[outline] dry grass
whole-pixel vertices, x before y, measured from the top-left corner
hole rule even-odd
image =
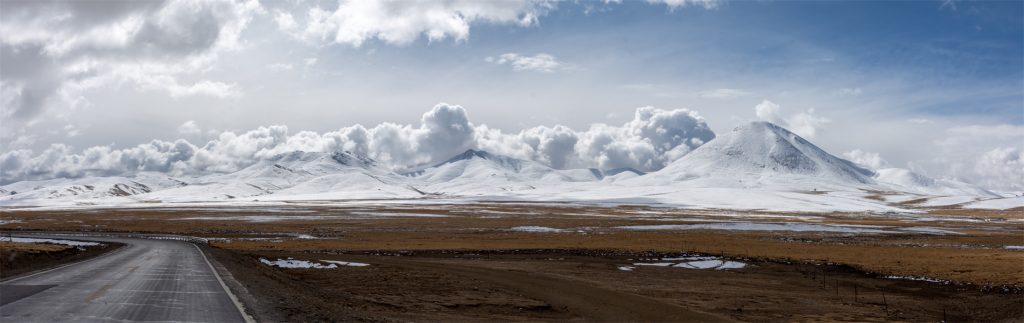
[[[701,252],[743,257],[839,263],[876,273],[910,276],[923,276],[975,284],[1024,286],[1024,252],[1003,249],[1006,245],[1024,245],[1024,212],[1014,211],[943,209],[928,210],[928,214],[898,216],[852,213],[813,214],[790,214],[774,212],[742,212],[711,210],[677,210],[627,206],[611,208],[521,203],[482,203],[471,205],[388,205],[329,207],[299,204],[280,206],[269,209],[176,209],[160,208],[46,212],[0,211],[0,218],[19,220],[23,222],[0,225],[0,229],[166,233],[228,238],[231,242],[213,241],[216,246],[239,250],[278,250],[287,251],[332,250],[336,251],[403,250],[585,249],[634,251]],[[895,228],[925,227],[954,231],[962,234],[936,235],[909,232],[894,234],[859,234],[796,232],[684,231],[628,231],[614,227],[630,225],[684,224],[723,221],[784,222],[809,222],[819,224],[871,225]],[[507,229],[518,226],[543,226],[570,230],[565,233],[535,233],[511,232]],[[239,220],[246,216],[281,216],[281,221],[259,222]],[[306,234],[321,238],[316,240],[295,239],[296,234]],[[388,216],[369,217],[360,212],[387,212]],[[913,219],[925,216],[939,218],[926,222]],[[424,214],[443,215],[447,217],[413,217]],[[244,240],[252,238],[271,238],[267,240]]]
[[[48,252],[64,250],[70,248],[70,246],[55,244],[33,243],[19,243],[4,241],[0,241],[0,251],[5,252]]]

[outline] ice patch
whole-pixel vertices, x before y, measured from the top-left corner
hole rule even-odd
[[[21,220],[15,219],[0,219],[0,225],[10,224],[25,223]]]
[[[848,226],[800,223],[761,223],[737,222],[734,223],[681,224],[671,225],[649,225],[621,226],[616,228],[631,230],[725,230],[748,231],[786,231],[809,232],[831,232],[854,233],[891,233],[891,231],[879,230],[882,227],[868,226]]]
[[[1006,249],[1011,250],[1019,250],[1024,251],[1024,246],[1008,245],[1003,247]]]
[[[637,266],[651,266],[664,267],[668,267],[674,265],[674,263],[664,262],[661,262],[657,263],[635,263],[632,265]]]
[[[960,235],[961,233],[954,231],[931,227],[910,227],[906,228],[900,228],[900,230],[905,231],[918,232],[923,233],[943,235],[947,234]]]
[[[547,233],[553,233],[564,232],[565,230],[554,228],[538,226],[518,226],[509,229],[510,231],[523,232]]]
[[[946,280],[917,276],[902,276],[890,275],[883,278],[890,279],[900,280],[921,281],[934,283],[949,284],[950,282]]]
[[[295,236],[296,239],[309,240],[319,239],[318,238],[318,237],[306,234],[300,234]]]
[[[266,265],[275,267],[284,268],[303,268],[324,269],[328,269],[337,268],[337,265],[332,263],[327,265],[317,262],[312,262],[303,260],[287,259],[278,259],[274,261],[271,261],[265,258],[260,258],[260,262]]]
[[[712,269],[719,270],[742,269],[747,265],[743,262],[724,260],[718,257],[708,256],[688,256],[684,257],[671,257],[657,259],[662,262],[640,263],[634,263],[633,266],[646,266],[669,267],[696,269]],[[663,262],[665,261],[682,261],[680,262]]]
[[[351,262],[332,260],[320,260],[320,261],[332,264],[340,265],[340,266],[361,267],[368,266],[370,265],[365,263]]]
[[[0,242],[4,241],[16,243],[42,243],[57,244],[73,246],[79,247],[86,246],[95,246],[102,245],[101,243],[95,242],[80,241],[57,239],[35,238],[30,238],[10,237],[5,239],[0,237]]]
[[[636,268],[632,266],[618,266],[618,270],[623,271],[632,271]]]

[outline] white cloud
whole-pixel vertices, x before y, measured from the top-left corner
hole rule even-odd
[[[292,64],[282,63],[275,63],[267,66],[269,69],[276,72],[289,71],[293,70],[294,66]]]
[[[705,9],[714,9],[720,6],[721,0],[647,0],[648,3],[653,4],[665,4],[671,10],[676,10],[674,9],[690,6],[699,6]]]
[[[814,108],[785,117],[782,116],[781,109],[779,105],[767,100],[764,100],[755,107],[755,113],[757,117],[762,120],[774,123],[780,126],[784,127],[800,136],[810,139],[815,137],[818,132],[827,124],[832,121],[828,118],[816,116]]]
[[[863,151],[859,149],[855,149],[841,154],[848,160],[868,167],[872,169],[879,169],[888,167],[888,162],[881,157],[878,153],[874,152]]]
[[[973,169],[977,176],[976,182],[986,187],[997,189],[1007,190],[1024,191],[1024,150],[1016,147],[1006,147],[990,150],[978,158],[974,165]]]
[[[198,125],[194,120],[188,120],[177,128],[177,133],[184,135],[194,135],[199,134],[202,132],[200,127]]]
[[[541,53],[531,56],[527,56],[514,53],[506,53],[496,57],[487,57],[485,61],[496,64],[503,65],[511,65],[514,70],[521,71],[553,72],[564,67],[553,55]]]
[[[815,109],[811,108],[803,112],[798,113],[787,118],[788,128],[792,131],[805,138],[814,138],[820,129],[824,128],[825,125],[831,122],[830,119],[823,117],[819,117],[815,115]]]
[[[860,96],[863,92],[861,88],[857,87],[855,88],[842,88],[837,90],[833,92],[835,95],[846,96]]]
[[[991,124],[985,125],[976,124],[949,127],[943,131],[936,125],[929,137],[936,138],[927,149],[933,158],[914,162],[916,166],[926,169],[937,176],[955,179],[976,184],[989,189],[1011,191],[1024,191],[1024,180],[1021,176],[1020,152],[1024,149],[1024,126],[1008,124]]]
[[[595,124],[585,131],[576,131],[564,126],[528,128],[517,133],[504,133],[497,129],[471,123],[464,108],[442,103],[423,114],[418,126],[383,123],[370,128],[355,125],[320,134],[308,131],[291,134],[286,126],[261,127],[242,133],[224,132],[201,146],[182,139],[171,141],[154,140],[149,143],[125,149],[114,149],[109,146],[94,146],[75,153],[69,145],[55,144],[36,155],[31,151],[22,149],[0,154],[0,177],[5,182],[34,179],[99,175],[129,175],[141,171],[155,171],[178,175],[191,175],[235,171],[261,160],[292,151],[350,151],[372,157],[397,169],[443,161],[469,148],[478,148],[519,158],[535,160],[560,168],[596,167],[611,168],[630,167],[645,171],[657,170],[713,138],[714,134],[696,112],[683,109],[663,110],[647,107],[637,109],[633,120],[619,126]],[[201,130],[197,123],[188,120],[177,129],[183,134],[199,134]]]
[[[732,99],[744,96],[751,94],[751,93],[743,90],[726,88],[717,89],[705,91],[698,93],[700,97],[704,98],[713,99]]]
[[[779,105],[767,100],[763,100],[762,102],[755,106],[755,113],[757,117],[762,120],[778,124],[782,126],[786,126],[785,122],[779,114],[780,110],[780,106]]]
[[[528,26],[536,24],[538,18],[554,8],[554,1],[541,0],[481,1],[452,0],[413,2],[393,0],[375,1],[360,1],[340,0],[336,9],[328,10],[318,7],[309,10],[305,28],[297,35],[303,39],[320,42],[346,44],[359,47],[366,41],[376,39],[392,45],[406,45],[423,36],[430,41],[438,41],[450,38],[461,42],[468,38],[471,26],[476,23],[505,24]]]
[[[906,121],[908,122],[916,124],[934,124],[935,122],[929,119],[923,118],[911,118]]]
[[[295,30],[299,27],[293,16],[289,13],[280,10],[276,10],[274,15],[274,19],[279,29],[286,32],[290,32]]]
[[[0,15],[0,65],[5,66],[0,72],[0,103],[0,119],[8,130],[0,130],[0,137],[11,136],[10,129],[32,122],[50,108],[73,108],[87,103],[82,92],[106,84],[134,83],[141,89],[162,91],[174,97],[204,95],[225,98],[241,96],[241,92],[236,85],[212,80],[203,80],[201,74],[209,69],[219,52],[239,49],[244,46],[239,37],[254,16],[263,12],[259,3],[253,0],[184,0],[163,3],[147,1],[69,2],[30,1],[5,3]],[[185,82],[180,80],[186,76],[199,81]]]

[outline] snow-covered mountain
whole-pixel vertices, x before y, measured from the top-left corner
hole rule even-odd
[[[39,181],[22,181],[0,187],[0,204],[7,204],[16,205],[20,202],[55,200],[89,199],[127,197],[188,185],[185,182],[159,173],[141,173],[132,177],[89,177],[74,179],[58,179]]]
[[[632,181],[644,184],[657,184],[682,183],[687,186],[722,187],[776,187],[805,190],[863,186],[874,184],[874,172],[828,153],[792,132],[768,122],[753,122],[736,128],[712,140],[658,171]]]
[[[328,192],[330,198],[343,199],[386,198],[417,197],[422,195],[402,177],[392,172],[372,159],[347,152],[338,152],[330,153],[297,151],[280,155],[259,162],[234,173],[206,176],[197,178],[188,186],[150,194],[150,198],[173,201],[180,200],[192,200],[203,197],[215,200],[243,198],[258,198],[268,195],[321,195]]]
[[[586,182],[599,180],[604,176],[600,171],[589,169],[557,170],[537,162],[512,158],[483,151],[470,149],[446,161],[431,167],[405,174],[418,181],[426,184],[425,189],[447,194],[487,194],[504,191],[534,190],[539,185],[568,182]]]
[[[464,197],[540,201],[581,201],[627,203],[655,203],[693,207],[782,210],[847,211],[867,210],[883,212],[903,208],[892,203],[929,198],[925,205],[959,204],[997,199],[999,195],[966,183],[934,179],[902,169],[871,170],[835,156],[781,127],[767,122],[754,122],[720,135],[658,171],[646,174],[633,169],[554,169],[541,163],[471,149],[435,165],[399,174],[370,158],[347,152],[290,152],[259,161],[237,172],[185,178],[172,178],[156,173],[141,173],[132,177],[97,177],[19,182],[0,187],[0,206],[89,204],[94,205],[116,205],[145,202],[154,203],[233,201],[247,203],[272,201],[382,199],[457,198]],[[991,205],[1016,204],[997,201]]]
[[[941,179],[934,179],[903,168],[885,168],[876,170],[876,175],[874,178],[882,185],[890,186],[892,191],[898,191],[915,193],[927,195],[944,196],[971,196],[993,198],[1002,196],[998,194],[974,185],[953,180]]]

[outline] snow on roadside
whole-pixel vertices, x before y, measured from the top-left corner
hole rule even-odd
[[[102,245],[102,243],[95,242],[81,241],[67,240],[59,239],[37,238],[30,238],[10,237],[8,238],[0,238],[0,242],[27,243],[42,243],[57,244],[80,247],[89,246],[95,246]]]

